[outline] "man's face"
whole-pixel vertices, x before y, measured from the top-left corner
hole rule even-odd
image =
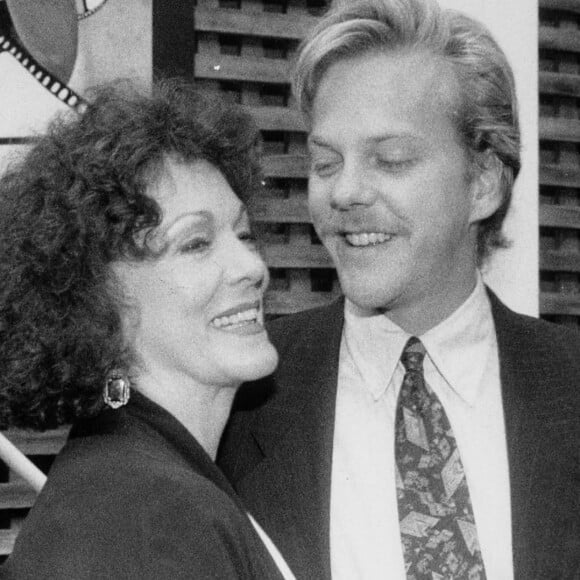
[[[448,316],[468,297],[476,281],[476,222],[493,213],[498,206],[487,193],[489,181],[480,173],[471,180],[469,160],[451,120],[457,82],[445,63],[423,53],[371,54],[339,62],[331,66],[323,77],[313,103],[311,134],[309,140],[311,163],[309,190],[310,211],[317,233],[333,258],[345,295],[362,309],[385,310],[391,319],[409,332],[422,333]]]

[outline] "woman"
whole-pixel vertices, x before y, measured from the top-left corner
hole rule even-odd
[[[210,103],[185,84],[165,84],[148,97],[131,88],[100,90],[81,117],[55,122],[20,164],[4,176],[0,183],[0,426],[44,429],[75,422],[67,444],[54,463],[46,485],[25,522],[3,573],[15,578],[292,578],[277,552],[250,517],[213,461],[236,389],[243,382],[271,373],[278,358],[264,331],[262,302],[268,272],[258,253],[244,203],[261,181],[254,153],[257,134],[245,116],[214,101]]]

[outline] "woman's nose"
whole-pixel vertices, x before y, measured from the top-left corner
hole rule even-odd
[[[256,246],[255,242],[239,239],[236,235],[234,246],[227,253],[227,270],[233,283],[246,281],[249,285],[266,286],[268,271],[265,263],[260,255]]]

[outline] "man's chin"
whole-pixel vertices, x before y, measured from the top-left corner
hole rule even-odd
[[[392,297],[385,290],[384,286],[380,287],[376,287],[371,283],[365,283],[364,279],[352,280],[341,281],[342,290],[347,299],[351,302],[358,308],[368,313],[379,311],[383,312],[387,310],[392,301]]]

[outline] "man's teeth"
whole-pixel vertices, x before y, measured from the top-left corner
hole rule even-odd
[[[393,237],[392,235],[383,233],[361,233],[359,234],[346,234],[346,238],[349,243],[354,246],[363,246],[374,245],[378,244],[383,243],[392,239]]]
[[[222,328],[227,326],[240,325],[258,322],[259,313],[258,309],[254,308],[228,316],[218,317],[211,322],[215,327]]]

